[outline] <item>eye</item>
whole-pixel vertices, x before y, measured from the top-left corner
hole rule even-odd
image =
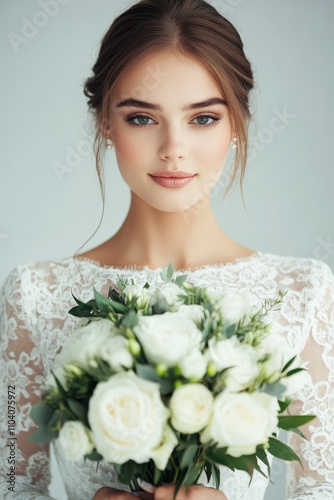
[[[147,120],[152,120],[151,118],[145,115],[140,115],[136,114],[138,115],[131,115],[127,117],[126,118],[126,122],[127,122],[131,125],[138,127],[145,127],[151,124],[147,123]],[[140,122],[139,123],[135,123],[134,120],[140,120]],[[144,124],[143,122],[144,120]]]
[[[201,126],[202,128],[205,127],[215,126],[220,120],[221,122],[222,117],[220,116],[213,115],[209,114],[205,114],[198,116],[193,120],[198,120],[202,121],[202,123],[196,124],[197,125]],[[207,120],[209,119],[214,120],[210,123],[204,123],[203,124],[203,120]]]

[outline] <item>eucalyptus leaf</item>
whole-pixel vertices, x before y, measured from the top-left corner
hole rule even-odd
[[[54,412],[54,410],[44,403],[40,402],[33,406],[30,413],[30,416],[35,423],[38,424],[42,424],[46,425],[50,420]]]
[[[136,312],[132,310],[131,310],[127,312],[122,319],[121,324],[123,326],[127,328],[132,329],[138,324],[138,317]]]
[[[43,426],[42,426],[38,429],[32,434],[27,438],[29,442],[41,444],[45,444],[50,442],[54,439],[58,437],[58,432],[56,431],[49,431]]]
[[[171,280],[174,274],[174,269],[172,264],[170,263],[168,267],[167,272],[166,274],[169,281]]]
[[[161,379],[160,378],[156,371],[152,366],[138,363],[136,366],[136,372],[139,377],[153,382],[157,382],[159,383]]]

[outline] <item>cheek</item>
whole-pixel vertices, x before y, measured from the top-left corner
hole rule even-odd
[[[219,128],[219,130],[212,131],[207,133],[203,131],[203,137],[199,139],[198,137],[194,138],[193,145],[194,151],[196,152],[196,156],[200,159],[204,158],[205,162],[204,165],[211,163],[213,167],[216,162],[222,162],[225,158],[227,154],[230,144],[231,140],[231,136],[230,131]]]
[[[124,167],[138,165],[139,162],[143,161],[144,165],[146,163],[145,159],[147,156],[148,148],[143,147],[143,142],[140,138],[140,135],[135,133],[128,130],[117,130],[113,135],[113,140],[117,161],[120,168]]]

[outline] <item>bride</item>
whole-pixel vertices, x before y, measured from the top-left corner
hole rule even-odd
[[[7,435],[2,436],[3,476],[0,488],[2,498],[29,499],[49,499],[49,447],[29,443],[26,438],[35,429],[29,415],[31,406],[39,401],[43,384],[53,365],[54,359],[77,322],[66,313],[73,305],[71,291],[83,300],[90,300],[93,285],[104,294],[117,275],[132,277],[137,284],[159,283],[160,270],[171,262],[176,270],[186,272],[196,285],[209,285],[213,291],[242,290],[262,301],[276,296],[279,290],[287,292],[281,311],[271,311],[271,319],[275,332],[285,337],[294,350],[308,363],[307,381],[294,408],[296,412],[317,414],[317,418],[304,431],[309,440],[294,437],[289,443],[302,458],[304,469],[297,465],[288,465],[286,499],[333,499],[334,430],[332,422],[334,379],[333,343],[334,325],[334,278],[327,265],[314,259],[282,257],[247,248],[228,237],[216,221],[210,202],[210,192],[221,176],[229,149],[235,149],[235,163],[231,181],[239,177],[241,185],[247,159],[250,92],[253,87],[253,74],[239,35],[231,23],[203,0],[143,0],[128,9],[116,19],[103,39],[99,56],[85,85],[85,93],[96,120],[97,171],[103,189],[102,162],[103,151],[114,148],[120,173],[132,192],[130,209],[120,230],[103,244],[75,258],[64,258],[49,262],[36,262],[17,267],[8,276],[1,293],[1,368],[3,387],[14,386],[16,398],[16,433],[15,494],[8,490]],[[107,463],[75,462],[66,462],[56,441],[55,451],[69,500],[129,500],[137,497],[120,484],[115,471]],[[203,484],[181,491],[176,499],[263,500],[268,481],[256,472],[250,487],[247,473],[222,469],[221,492]],[[140,497],[161,500],[173,498],[173,485],[166,485],[154,491],[144,486]],[[7,428],[7,413],[1,416],[3,429]]]

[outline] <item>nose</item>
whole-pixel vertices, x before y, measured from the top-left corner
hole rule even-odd
[[[158,152],[160,158],[165,160],[169,159],[170,161],[174,161],[178,159],[183,159],[186,155],[184,142],[181,138],[181,132],[177,131],[175,130],[164,131],[164,137],[161,145]]]

